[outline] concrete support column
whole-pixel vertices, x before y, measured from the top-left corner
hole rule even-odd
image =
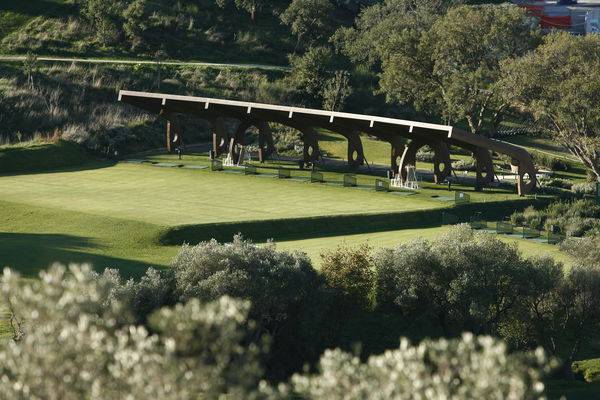
[[[166,150],[170,153],[176,148],[182,145],[181,126],[177,114],[166,110],[161,110],[159,114],[166,119],[167,123],[166,128]]]
[[[348,141],[347,151],[348,163],[349,168],[353,171],[357,170],[360,166],[364,164],[364,153],[361,139],[358,132],[354,131],[349,134],[344,134]]]
[[[476,147],[472,150],[474,156],[476,160],[476,190],[480,190],[484,187],[488,187],[490,183],[494,182],[494,167],[490,152],[490,151],[484,148],[480,147]]]
[[[536,183],[536,172],[535,167],[531,159],[527,160],[523,159],[523,160],[512,159],[511,162],[512,165],[517,167],[518,183],[517,181],[518,192],[519,196],[523,196],[531,191],[535,187]]]

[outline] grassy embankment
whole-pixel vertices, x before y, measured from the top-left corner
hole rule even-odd
[[[0,6],[0,54],[21,55],[30,50],[41,56],[119,59],[153,59],[156,51],[162,49],[169,60],[287,65],[286,54],[293,52],[295,42],[289,28],[281,24],[279,18],[267,9],[261,15],[257,24],[253,23],[246,12],[237,10],[231,6],[221,10],[213,1],[200,5],[187,2],[178,4],[177,12],[170,2],[150,2],[145,20],[147,30],[142,38],[142,44],[134,48],[120,40],[104,38],[109,42],[99,42],[95,30],[80,13],[77,7],[65,0],[29,0],[5,2]]]

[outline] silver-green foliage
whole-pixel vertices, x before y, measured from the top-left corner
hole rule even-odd
[[[392,249],[384,248],[375,255],[378,304],[397,310],[406,317],[416,318],[425,321],[435,321],[448,334],[454,329],[482,333],[493,332],[505,316],[509,313],[523,288],[523,276],[529,265],[520,255],[515,245],[505,243],[492,235],[474,232],[466,225],[459,225],[432,241],[418,239],[408,243],[403,243]]]
[[[254,343],[266,334],[272,339],[271,346],[266,365],[270,377],[283,378],[307,362],[316,361],[332,329],[326,316],[330,308],[330,297],[324,288],[324,281],[313,268],[307,254],[300,252],[292,253],[277,251],[275,245],[258,246],[238,235],[231,243],[221,244],[213,240],[193,246],[184,245],[172,263],[175,285],[175,292],[182,302],[194,297],[206,301],[215,300],[222,296],[229,296],[251,301],[249,316],[256,324],[251,330],[251,339]]]
[[[308,257],[305,253],[298,252],[292,253],[277,251],[275,245],[259,246],[237,235],[231,243],[221,244],[214,240],[203,242],[195,246],[184,245],[171,264],[175,279],[176,291],[182,301],[192,298],[199,298],[203,300],[213,300],[224,295],[251,300],[253,313],[257,318],[257,322],[272,326],[289,318],[291,309],[295,305],[304,301],[311,291],[317,290],[321,282]]]
[[[432,400],[451,399],[455,400],[468,399],[518,400],[543,399],[544,384],[540,380],[544,372],[552,366],[541,348],[530,354],[508,354],[505,343],[488,336],[475,336],[465,333],[461,339],[426,340],[415,346],[403,338],[398,349],[389,350],[380,355],[371,356],[366,362],[361,362],[360,358],[339,350],[327,350],[320,361],[320,372],[314,375],[293,375],[290,385],[279,387],[278,395],[288,395],[293,391],[307,399],[350,400],[357,399],[399,399]]]
[[[0,390],[3,398],[54,399],[159,398],[164,399],[190,399],[204,396],[215,397],[217,393],[229,393],[232,398],[245,398],[247,388],[254,384],[261,371],[255,360],[257,347],[243,348],[239,344],[244,336],[249,303],[225,297],[204,305],[196,299],[172,309],[162,308],[155,317],[157,334],[150,334],[146,328],[132,324],[133,318],[126,301],[118,293],[120,289],[110,274],[98,275],[88,266],[70,266],[68,270],[63,266],[56,265],[46,272],[41,272],[38,281],[23,280],[8,268],[4,270],[1,285],[3,300],[13,313],[13,325],[21,329],[15,340],[3,342],[0,348]]]

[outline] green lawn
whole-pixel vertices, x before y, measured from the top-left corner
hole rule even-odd
[[[158,225],[131,220],[79,212],[52,207],[41,207],[4,201],[0,201],[0,267],[8,266],[14,268],[24,275],[30,277],[36,276],[40,269],[44,269],[54,262],[69,263],[91,263],[100,270],[107,268],[118,268],[124,276],[139,277],[149,266],[166,267],[177,251],[177,246],[159,246],[156,242],[156,238],[164,228]]]
[[[420,237],[432,240],[450,228],[446,226],[442,227],[436,227],[416,229],[409,229],[381,232],[330,237],[322,237],[298,240],[294,240],[277,242],[278,248],[284,250],[293,250],[300,249],[308,254],[317,268],[321,263],[320,254],[324,251],[340,246],[356,246],[363,243],[367,243],[375,249],[382,247],[393,247],[402,242],[407,242]],[[516,243],[521,251],[526,255],[537,255],[548,254],[561,261],[567,265],[570,261],[569,256],[559,251],[557,246],[529,241],[524,239],[517,239],[501,235],[499,237],[502,241]]]
[[[365,213],[379,213],[438,208],[445,205],[424,195],[408,196],[393,196],[366,190],[351,189],[303,182],[288,181],[220,172],[190,170],[121,163],[117,165],[100,168],[0,177],[0,200],[68,211],[73,211],[166,225],[194,224],[272,219]]]
[[[443,228],[432,228],[440,223],[441,209],[450,207],[452,203],[432,199],[431,195],[450,196],[454,194],[433,185],[409,196],[319,184],[204,170],[157,167],[147,164],[104,164],[96,162],[68,170],[0,176],[0,202],[3,212],[0,216],[0,265],[13,266],[30,277],[53,261],[70,262],[91,262],[99,268],[112,267],[120,268],[126,276],[139,276],[148,265],[167,266],[179,243],[205,240],[211,237],[227,240],[238,231],[259,242],[271,237],[281,242],[281,247],[287,249],[299,248],[305,250],[317,263],[319,253],[325,248],[337,246],[340,242],[356,243],[368,240],[374,247],[387,246],[422,235],[432,238]],[[471,193],[479,209],[497,210],[499,205],[490,202],[516,198],[515,194]],[[523,241],[522,248],[528,252],[555,251],[555,247]],[[328,179],[341,179],[341,174],[328,172]],[[364,183],[375,178],[371,176],[359,176]],[[508,202],[503,215],[511,212],[512,203]],[[467,217],[474,211],[463,206],[463,212]],[[204,162],[199,156],[194,162]],[[300,176],[307,171],[295,171]]]

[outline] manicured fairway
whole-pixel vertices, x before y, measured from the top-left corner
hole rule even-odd
[[[231,223],[254,221],[276,221],[280,219],[391,213],[395,215],[409,211],[438,209],[451,204],[430,199],[432,194],[449,195],[442,187],[425,189],[414,195],[404,196],[372,191],[212,171],[154,167],[148,164],[132,164],[122,163],[115,165],[94,163],[74,170],[29,174],[0,176],[0,266],[12,266],[30,277],[53,262],[90,262],[100,269],[111,267],[120,268],[125,276],[140,276],[148,266],[166,267],[177,250],[177,246],[162,246],[159,242],[161,235],[174,226]],[[353,244],[368,240],[374,247],[389,246],[421,235],[433,239],[443,228],[422,229],[432,222],[421,223],[413,218],[401,231],[391,223],[392,232],[366,233],[383,230],[377,227],[345,226],[349,221],[340,219],[308,225],[310,231],[292,236],[276,236],[282,243],[280,248],[305,250],[318,265],[320,252],[344,241]],[[515,196],[510,194],[474,193],[472,199],[501,201]],[[523,242],[522,247],[530,252],[549,249],[557,253],[554,247]],[[335,231],[328,230],[323,224],[337,224]],[[277,222],[272,222],[268,233],[277,228]],[[210,236],[213,228],[205,228],[206,234]],[[322,237],[331,232],[340,236]]]
[[[437,208],[445,205],[424,196],[395,196],[370,191],[328,186],[303,182],[285,182],[275,179],[207,171],[188,170],[122,163],[109,167],[75,171],[9,176],[0,177],[0,200],[58,209],[133,220],[164,225],[172,225],[271,219],[365,213],[378,213]]]

